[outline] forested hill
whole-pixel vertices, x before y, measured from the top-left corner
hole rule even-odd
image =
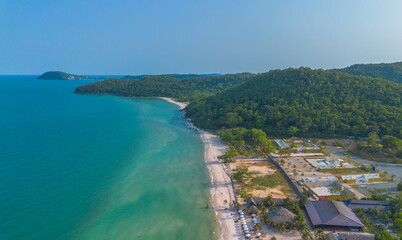
[[[161,75],[127,75],[121,78],[124,79],[141,79],[147,76],[166,76],[175,78],[179,79],[194,78],[198,78],[210,76],[218,76],[221,74],[165,74]]]
[[[120,96],[139,97],[172,97],[184,101],[192,101],[199,98],[210,95],[217,92],[244,82],[248,80],[254,76],[254,74],[248,73],[240,73],[236,74],[231,74],[216,76],[212,76],[192,78],[179,79],[167,76],[145,76],[141,79],[128,80],[122,79],[107,79],[101,82],[92,83],[78,87],[75,91],[77,93],[104,94],[111,94]]]
[[[396,63],[392,63],[370,64],[356,64],[345,68],[339,69],[334,69],[331,71],[343,72],[356,75],[359,75],[385,79],[390,81],[402,84],[402,62],[397,62]]]
[[[39,76],[38,79],[55,80],[90,80],[90,78],[82,76],[71,74],[59,71],[48,71],[50,72],[46,72]]]
[[[379,79],[321,70],[312,70],[308,68],[300,68],[298,69],[274,70],[267,73],[259,74],[249,81],[212,96],[190,103],[186,109],[186,115],[199,127],[211,130],[240,127],[262,129],[270,136],[319,136],[323,137],[344,136],[365,136],[372,131],[378,131],[379,135],[392,135],[401,138],[402,122],[402,112],[401,101],[402,85]]]

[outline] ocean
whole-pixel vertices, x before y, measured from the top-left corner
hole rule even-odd
[[[204,153],[203,145],[199,134],[188,129],[177,106],[164,100],[148,98],[127,98],[103,95],[78,95],[73,93],[75,88],[91,81],[36,80],[36,76],[0,76],[0,239],[14,240],[75,239],[153,239],[217,239],[215,214],[205,206],[210,203],[210,178],[203,159]]]

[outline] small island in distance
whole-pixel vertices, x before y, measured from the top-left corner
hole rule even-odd
[[[45,72],[36,79],[58,80],[93,80],[98,78],[90,78],[83,76],[71,74],[59,71],[48,71],[50,72]]]

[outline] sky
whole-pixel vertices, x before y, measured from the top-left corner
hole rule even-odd
[[[0,74],[40,74],[47,71],[57,70],[78,74],[107,75],[182,73],[209,73],[264,72],[273,69],[304,66],[314,68],[339,68],[358,63],[374,63],[402,61],[402,0],[342,0],[330,1],[306,0],[172,0],[0,0]]]

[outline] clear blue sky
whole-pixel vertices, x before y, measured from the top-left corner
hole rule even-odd
[[[329,68],[342,67],[356,63],[385,62],[402,61],[402,1],[374,0],[340,0],[332,1],[306,0],[282,1],[257,0],[17,0],[0,0],[0,74],[38,74],[50,70],[59,70],[80,74],[122,74],[201,73],[263,72],[271,69],[304,66],[315,68]]]

